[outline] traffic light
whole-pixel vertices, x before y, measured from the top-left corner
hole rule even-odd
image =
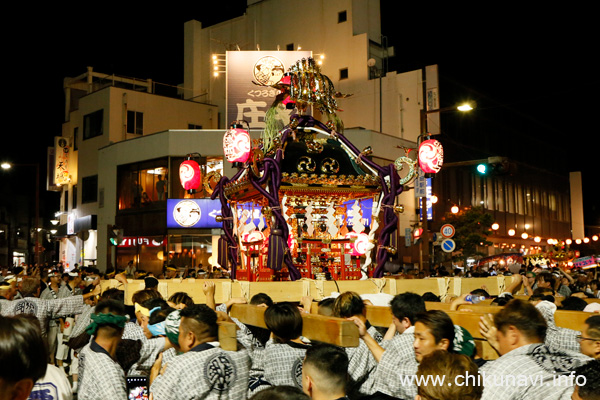
[[[109,226],[108,234],[109,236],[109,241],[111,245],[116,246],[123,241],[123,230],[118,228],[116,225],[112,225],[114,226]]]
[[[487,162],[481,162],[476,165],[476,170],[478,175],[485,176],[492,175],[497,176],[511,174],[516,172],[516,164],[510,162],[507,158],[503,157],[489,157]]]
[[[419,227],[415,227],[413,230],[413,243],[416,244],[420,239],[423,232],[423,229]]]

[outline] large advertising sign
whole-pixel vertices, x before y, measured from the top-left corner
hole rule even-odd
[[[303,58],[308,58],[312,56],[312,52],[308,51],[227,51],[226,56],[227,78],[227,105],[226,120],[228,124],[233,121],[244,120],[248,122],[251,128],[265,129],[265,114],[273,103],[279,91],[271,86],[278,82],[291,65]],[[291,109],[287,114],[291,114]]]
[[[203,199],[167,199],[167,228],[202,228],[207,229],[218,228],[222,228],[222,222],[216,222],[215,217],[221,214],[221,204],[219,200]]]

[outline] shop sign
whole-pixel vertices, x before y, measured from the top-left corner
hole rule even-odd
[[[221,204],[219,200],[205,199],[167,199],[167,228],[202,228],[206,229],[215,228],[222,228],[222,222],[216,222],[215,217],[221,214]]]
[[[55,137],[55,154],[54,177],[54,183],[58,186],[66,184],[70,181],[69,162],[69,154],[70,146],[69,139],[64,137]]]
[[[139,246],[156,247],[162,247],[164,242],[164,238],[158,241],[153,237],[124,237],[120,244],[118,244],[118,247],[135,247]]]

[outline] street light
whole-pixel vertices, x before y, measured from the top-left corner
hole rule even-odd
[[[470,111],[474,109],[472,105],[469,103],[465,103],[463,104],[458,106],[457,108],[458,110],[463,112]]]
[[[2,162],[0,165],[1,168],[5,170],[10,170],[13,166],[17,166],[36,167],[35,197],[35,246],[34,250],[36,263],[40,266],[39,253],[39,216],[40,206],[39,199],[40,195],[39,190],[40,168],[39,163],[25,164],[15,164],[8,162]]]

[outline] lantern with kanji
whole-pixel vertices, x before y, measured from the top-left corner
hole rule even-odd
[[[440,142],[434,139],[430,139],[422,142],[419,147],[418,152],[418,159],[420,168],[426,173],[437,173],[441,169],[443,162],[443,148]]]
[[[225,134],[223,138],[223,146],[224,154],[228,161],[234,163],[238,162],[241,163],[245,163],[249,157],[251,149],[251,142],[250,137],[247,131],[241,128],[241,126],[234,124]]]
[[[195,161],[190,158],[182,162],[180,166],[179,171],[180,181],[182,186],[188,193],[193,194],[199,187],[202,181],[202,173],[199,164]]]

